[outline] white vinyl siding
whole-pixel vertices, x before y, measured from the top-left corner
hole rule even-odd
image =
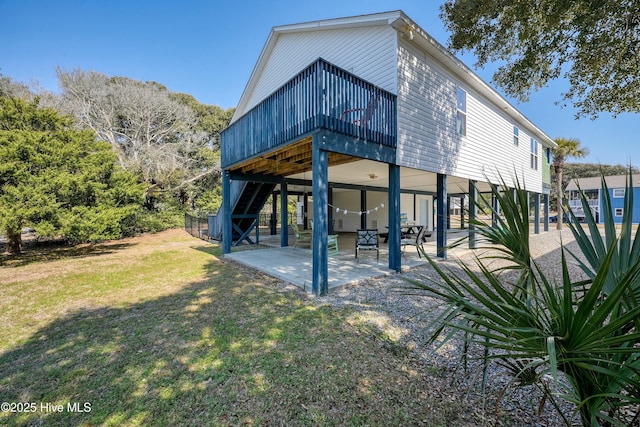
[[[245,106],[244,111],[237,111],[234,117],[239,117],[272,93],[298,73],[320,57],[392,93],[396,93],[396,31],[388,26],[375,26],[358,28],[286,33],[278,34],[277,42],[269,54],[269,58],[262,70],[257,70],[259,76]]]
[[[513,145],[514,123],[500,108],[465,85],[439,63],[409,42],[399,38],[398,103],[398,150],[397,161],[399,165],[427,171],[441,173],[462,178],[499,183],[503,177],[507,185],[514,185],[514,170],[519,178],[530,191],[542,192],[542,178],[540,173],[529,168],[530,160],[529,147]],[[456,100],[456,90],[460,86],[466,93],[466,138],[456,132],[457,107],[452,100]],[[519,138],[531,138],[523,128],[519,128]]]

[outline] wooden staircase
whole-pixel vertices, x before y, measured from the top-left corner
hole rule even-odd
[[[232,239],[236,245],[245,240],[252,244],[255,243],[249,236],[259,224],[259,214],[277,184],[254,182],[246,182],[235,203],[231,214],[232,228],[233,226]]]

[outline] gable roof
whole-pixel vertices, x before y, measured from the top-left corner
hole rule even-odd
[[[556,147],[555,142],[531,121],[514,107],[509,101],[483,80],[461,61],[412,20],[401,10],[387,12],[314,21],[273,27],[260,54],[236,108],[236,114],[244,111],[258,82],[271,53],[278,41],[280,34],[307,32],[388,25],[395,29],[399,34],[407,35],[413,42],[430,55],[449,71],[466,84],[485,97],[497,106],[521,126],[529,131],[538,138],[545,147]],[[234,115],[232,123],[240,117]]]
[[[601,177],[574,178],[570,181],[565,190],[568,191],[577,191],[579,188],[583,190],[589,190],[600,189],[602,188],[601,181]],[[606,184],[609,189],[626,187],[628,175],[617,175],[615,176],[609,176],[605,177]],[[632,175],[632,184],[636,187],[640,185],[640,174]]]

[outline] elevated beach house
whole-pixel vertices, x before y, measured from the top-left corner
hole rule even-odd
[[[570,181],[565,190],[568,194],[568,205],[578,220],[582,220],[585,216],[585,212],[579,194],[581,190],[586,197],[589,209],[597,223],[604,223],[604,217],[602,214],[605,208],[603,201],[603,196],[602,177],[589,177],[587,178],[577,178]],[[625,209],[629,208],[633,223],[640,223],[640,174],[636,174],[631,176],[633,187],[633,204],[629,207],[625,207],[624,201],[627,182],[630,176],[622,175],[608,176],[604,177],[611,205],[611,213],[615,223],[622,223],[622,219],[625,213]]]
[[[492,182],[499,184],[501,176],[512,187],[515,174],[527,187],[536,211],[535,232],[539,232],[541,197],[545,208],[543,214],[548,221],[549,153],[554,141],[400,10],[382,13],[273,27],[243,93],[229,127],[222,134],[223,206],[210,227],[210,234],[221,237],[225,254],[235,243],[249,239],[261,208],[274,191],[279,191],[283,207],[292,188],[311,192],[313,203],[308,216],[313,219],[313,290],[318,296],[327,293],[328,268],[327,243],[329,233],[373,227],[388,234],[389,269],[401,270],[401,217],[427,225],[436,237],[438,256],[445,257],[451,198],[466,195],[471,201],[468,216],[474,217],[473,199]],[[288,227],[282,227],[281,246],[288,246]],[[280,224],[289,224],[286,209],[282,209]],[[476,246],[471,229],[470,247]]]

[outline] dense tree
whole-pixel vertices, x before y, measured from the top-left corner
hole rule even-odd
[[[236,108],[224,109],[215,105],[202,104],[191,95],[180,93],[171,93],[172,97],[192,109],[196,116],[198,121],[197,129],[204,131],[209,137],[209,152],[205,154],[212,164],[219,165],[220,159],[220,134],[229,124]],[[180,189],[180,197],[185,205],[192,209],[204,212],[216,212],[221,204],[220,175],[216,173],[212,173],[185,187]]]
[[[61,236],[71,241],[87,241],[117,238],[134,231],[135,217],[142,199],[143,186],[137,183],[136,177],[118,167],[115,156],[108,143],[96,141],[93,132],[74,129],[71,118],[62,116],[52,108],[39,108],[37,101],[29,102],[17,98],[0,96],[0,227],[6,234],[8,251],[16,253],[21,251],[21,232],[24,226],[32,226],[40,236]]]
[[[219,205],[220,153],[220,133],[229,124],[235,108],[224,109],[218,106],[202,104],[189,94],[173,93],[158,82],[143,82],[121,77],[109,77],[102,74],[77,70],[70,72],[58,70],[58,74],[62,93],[56,94],[15,81],[0,74],[0,94],[10,95],[32,101],[38,98],[40,103],[76,117],[76,123],[82,128],[90,129],[101,139],[111,143],[121,165],[139,176],[147,184],[146,205],[150,212],[158,210],[174,212],[177,219],[184,207],[204,211],[212,211]]]
[[[555,141],[557,145],[553,150],[553,163],[556,185],[556,200],[558,211],[557,229],[561,231],[563,222],[562,214],[559,210],[562,205],[563,190],[564,188],[562,185],[563,170],[567,157],[572,157],[579,158],[584,157],[588,154],[588,150],[586,148],[582,148],[579,140],[574,138],[556,138]]]
[[[196,100],[192,95],[181,93],[172,93],[170,96],[190,108],[195,114],[198,120],[197,129],[205,131],[209,136],[212,150],[217,151],[220,149],[220,134],[229,124],[236,108],[224,109],[218,106],[203,104]]]
[[[640,169],[634,166],[624,165],[606,165],[591,163],[578,163],[572,162],[570,163],[565,163],[563,169],[562,184],[562,188],[566,188],[570,180],[577,178],[581,178],[605,176],[610,176],[627,175],[630,170],[632,174],[640,174]]]
[[[442,7],[442,17],[451,33],[450,46],[457,50],[473,50],[480,66],[493,61],[502,62],[492,78],[508,95],[526,101],[530,93],[544,86],[552,79],[565,76],[571,86],[563,96],[578,109],[578,114],[595,117],[601,112],[609,112],[615,115],[625,112],[640,112],[640,3],[636,0],[577,0],[571,1],[541,0],[534,2],[522,2],[507,0],[448,0]]]
[[[5,76],[0,73],[0,97],[11,97],[9,96],[20,98],[32,100],[35,96],[27,85],[23,83],[14,81],[11,77]]]
[[[175,191],[211,174],[219,174],[219,167],[212,152],[211,136],[199,126],[198,118],[190,107],[172,97],[165,87],[154,82],[144,83],[122,77],[110,77],[96,72],[76,70],[69,72],[58,69],[58,78],[62,90],[63,106],[77,118],[79,124],[94,131],[100,139],[109,142],[117,154],[120,164],[130,171],[139,174],[147,185],[148,194],[158,191]]]

